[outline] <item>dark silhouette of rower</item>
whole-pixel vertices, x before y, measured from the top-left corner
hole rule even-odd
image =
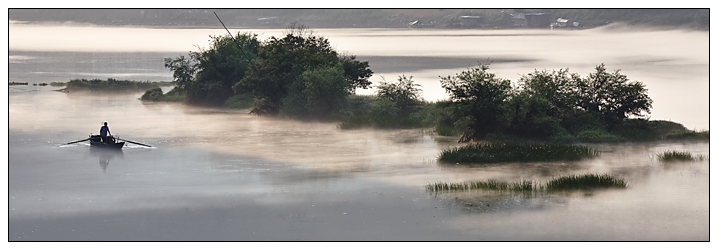
[[[112,142],[112,138],[111,133],[108,126],[107,127],[107,122],[104,122],[104,127],[103,125],[100,129],[100,135],[102,139],[102,142]],[[108,136],[109,133],[109,138]]]

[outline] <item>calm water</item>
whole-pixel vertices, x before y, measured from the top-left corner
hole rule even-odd
[[[107,95],[55,92],[51,87],[11,86],[8,95],[8,235],[10,241],[63,240],[508,240],[709,241],[709,161],[667,164],[656,160],[655,154],[668,150],[681,150],[709,157],[709,143],[590,144],[603,152],[599,158],[578,162],[471,165],[437,164],[435,160],[442,149],[457,146],[455,138],[438,137],[422,130],[338,130],[335,123],[308,123],[247,115],[247,110],[229,111],[192,107],[171,103],[143,103],[137,99],[142,93]],[[567,68],[584,75],[600,62],[646,84],[654,101],[653,119],[669,119],[697,129],[708,129],[708,32],[664,31],[483,31],[363,30],[318,30],[338,48],[368,60],[378,79],[395,80],[399,74],[412,75],[424,88],[424,98],[433,100],[445,98],[437,77],[451,75],[488,58],[499,75],[513,80],[535,69]],[[194,44],[206,45],[209,35],[223,35],[222,30],[150,30],[135,28],[49,27],[9,24],[9,80],[29,83],[61,81],[77,78],[108,78],[144,80],[171,80],[171,73],[162,67],[162,58],[186,54]],[[434,195],[423,191],[427,183],[484,180],[516,181],[529,179],[542,182],[560,175],[607,173],[626,180],[630,188],[623,190],[545,194],[528,197],[496,193],[455,193]],[[120,152],[93,150],[86,144],[60,145],[96,133],[102,121],[108,121],[113,135],[155,146],[151,148],[131,145]],[[53,37],[53,47],[31,41]],[[263,30],[262,35],[281,35],[281,31]]]

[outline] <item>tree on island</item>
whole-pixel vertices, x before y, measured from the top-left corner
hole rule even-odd
[[[454,76],[441,77],[440,82],[450,96],[451,104],[449,108],[449,113],[464,127],[465,131],[461,137],[460,142],[466,142],[477,139],[481,139],[487,134],[498,128],[505,113],[505,102],[510,94],[511,86],[509,80],[499,78],[493,73],[488,73],[489,65],[483,64],[477,67],[468,69],[459,73]]]
[[[591,135],[600,134],[617,127],[630,117],[642,117],[650,112],[652,102],[643,84],[637,81],[629,82],[627,77],[617,70],[612,73],[607,72],[604,64],[597,65],[595,72],[584,78],[565,69],[557,71],[538,71],[522,76],[516,89],[512,89],[510,81],[496,77],[495,74],[487,72],[489,66],[484,64],[464,71],[455,76],[441,77],[442,85],[450,95],[449,112],[455,122],[464,129],[460,142],[484,139],[487,134],[501,132],[517,135],[528,138],[547,139],[563,134],[585,132]]]
[[[357,61],[355,56],[338,54],[330,45],[328,39],[313,34],[302,26],[291,26],[284,38],[271,37],[259,48],[257,66],[249,68],[247,76],[234,85],[234,89],[237,93],[248,91],[254,95],[255,99],[253,113],[262,114],[278,114],[285,106],[289,115],[300,115],[316,113],[337,113],[346,96],[358,88],[368,88],[371,83],[368,79],[373,73],[369,68],[368,62]],[[336,78],[331,82],[317,82],[318,78],[310,76],[314,74],[335,74],[339,72],[343,79]],[[328,108],[332,110],[318,111],[314,98],[326,100],[335,99],[330,103],[320,109]],[[331,98],[327,95],[338,94],[338,98]],[[335,91],[338,86],[346,91]]]
[[[189,59],[183,56],[173,59],[165,58],[165,67],[172,71],[177,90],[185,92],[187,98],[187,102],[195,104],[220,105],[227,99],[235,94],[232,89],[236,82],[245,77],[248,67],[257,56],[257,51],[261,44],[255,34],[245,33],[239,34],[234,38],[227,36],[211,36],[210,49],[203,49],[189,54]]]

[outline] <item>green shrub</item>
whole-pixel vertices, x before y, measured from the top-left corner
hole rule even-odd
[[[614,128],[611,132],[615,135],[628,141],[652,141],[659,140],[660,138],[659,134],[651,128],[651,124],[647,120],[639,119],[627,119],[621,124]]]
[[[623,139],[614,135],[610,134],[603,130],[595,129],[587,130],[579,132],[576,136],[576,139],[581,142],[595,143],[608,142],[619,142],[623,141]]]
[[[162,98],[163,94],[161,88],[156,88],[148,90],[141,96],[140,100],[150,101],[157,101]]]
[[[657,120],[653,121],[648,121],[648,125],[652,131],[653,130],[659,137],[664,137],[669,133],[673,131],[689,131],[684,126],[678,123],[669,121],[661,120]]]
[[[254,98],[252,94],[250,93],[246,93],[242,94],[239,94],[231,97],[226,100],[223,106],[227,108],[236,109],[248,109],[253,107]]]
[[[180,102],[185,100],[185,95],[179,91],[176,87],[168,92],[169,93],[163,94],[161,88],[155,88],[148,90],[141,96],[140,100],[145,101],[153,101],[176,102]]]
[[[365,115],[354,115],[343,119],[339,126],[340,129],[356,129],[366,127],[370,127],[373,125],[373,121],[369,116]]]
[[[680,131],[674,130],[665,135],[665,139],[670,140],[709,140],[709,131],[699,131],[699,132],[687,130],[685,131]]]

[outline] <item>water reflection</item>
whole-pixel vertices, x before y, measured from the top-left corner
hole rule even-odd
[[[99,164],[104,173],[106,173],[107,168],[111,160],[115,158],[124,158],[124,154],[122,150],[123,149],[104,148],[90,147],[90,154],[94,157],[98,157],[99,159]]]
[[[515,211],[536,211],[549,209],[556,206],[564,206],[568,204],[570,199],[571,193],[555,194],[544,194],[532,192],[510,192],[510,193],[494,191],[472,191],[470,192],[440,194],[443,205],[452,210],[458,210],[467,213],[505,213]]]

